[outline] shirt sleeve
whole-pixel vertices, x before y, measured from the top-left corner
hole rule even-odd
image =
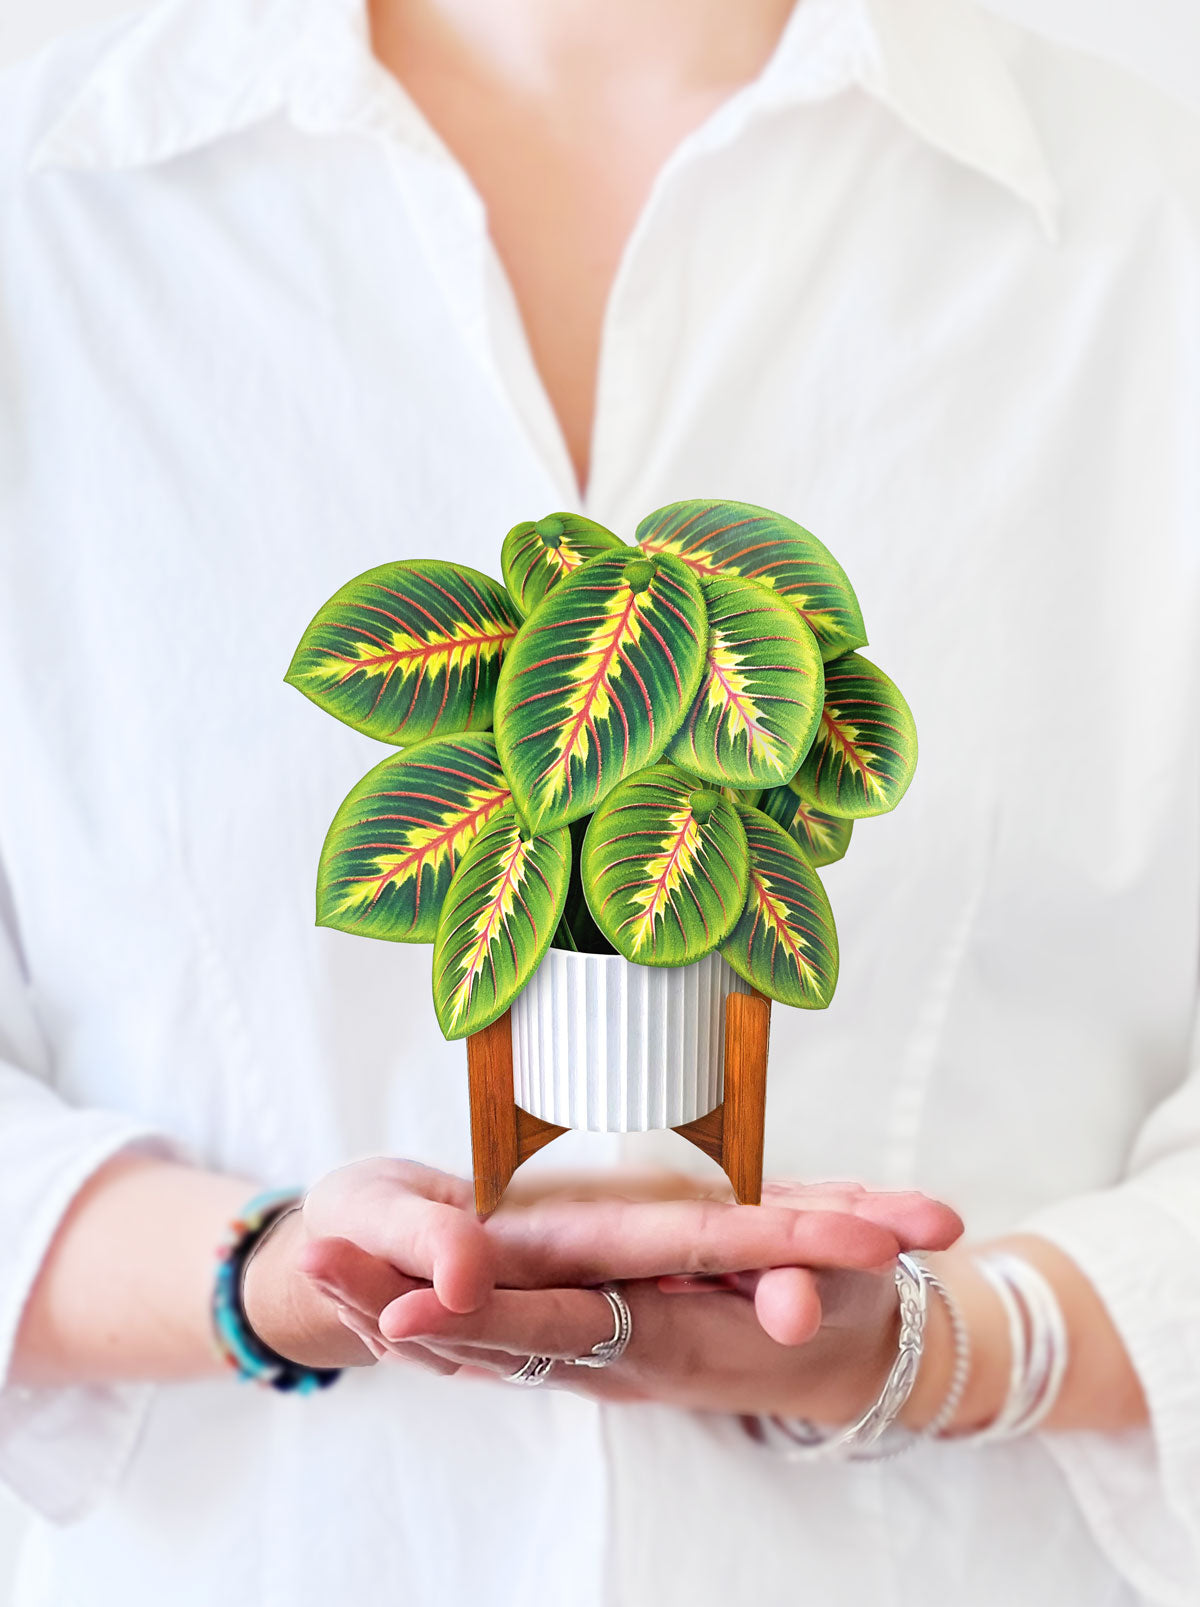
[[[20,1387],[10,1379],[17,1330],[37,1273],[67,1209],[82,1186],[105,1163],[120,1152],[139,1149],[181,1159],[174,1144],[135,1119],[120,1113],[70,1107],[54,1094],[49,1082],[49,1057],[34,1012],[3,876],[0,870],[0,1481],[26,1504],[53,1522],[69,1522],[83,1515],[119,1473],[134,1442],[150,1389],[143,1386],[84,1386],[49,1389]]]
[[[1148,1600],[1171,1607],[1193,1607],[1200,1598],[1200,1032],[1186,1083],[1151,1115],[1138,1138],[1126,1178],[1116,1186],[1041,1208],[1019,1226],[1054,1242],[1079,1265],[1104,1302],[1140,1378],[1149,1406],[1150,1427],[1118,1435],[1046,1433],[1044,1443],[1063,1471],[1097,1539],[1121,1574]]]

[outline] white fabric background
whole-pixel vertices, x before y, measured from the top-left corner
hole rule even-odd
[[[1169,91],[1200,102],[1200,7],[1192,0],[990,0],[993,8],[1056,38],[1105,55],[1152,79]],[[128,0],[0,0],[0,68],[34,51],[61,32],[131,10]],[[20,1530],[20,1517],[0,1492],[0,1604],[8,1599],[14,1550]]]

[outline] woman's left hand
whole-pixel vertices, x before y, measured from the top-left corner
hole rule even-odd
[[[632,1339],[620,1361],[603,1369],[560,1365],[549,1375],[548,1384],[607,1400],[650,1400],[687,1409],[803,1416],[827,1425],[848,1422],[862,1413],[877,1396],[896,1353],[898,1303],[891,1270],[814,1272],[799,1268],[782,1268],[710,1282],[693,1279],[638,1280],[620,1285],[632,1313]],[[453,1365],[506,1377],[530,1355],[551,1355],[567,1363],[613,1335],[613,1316],[607,1300],[595,1290],[496,1290],[479,1311],[463,1317],[446,1311],[429,1290],[405,1293],[378,1316],[379,1332],[389,1345],[418,1343]],[[794,1338],[784,1344],[765,1333],[754,1299],[769,1302]]]

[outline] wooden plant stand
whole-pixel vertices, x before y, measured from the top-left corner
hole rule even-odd
[[[673,1129],[710,1156],[724,1169],[739,1203],[758,1204],[761,1200],[767,1059],[771,1008],[769,999],[757,992],[728,994],[726,1004],[723,1102],[705,1116]],[[510,1013],[506,1013],[467,1041],[476,1214],[485,1219],[496,1209],[517,1167],[566,1130],[530,1114],[515,1104]]]

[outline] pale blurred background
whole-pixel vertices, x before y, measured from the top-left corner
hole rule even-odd
[[[1195,0],[989,0],[992,8],[1062,41],[1105,56],[1148,78],[1164,89],[1200,105],[1200,4]],[[128,0],[0,0],[0,69],[40,49],[60,33],[131,12]],[[21,1515],[0,1489],[0,1607],[9,1602],[13,1557],[21,1529]]]

